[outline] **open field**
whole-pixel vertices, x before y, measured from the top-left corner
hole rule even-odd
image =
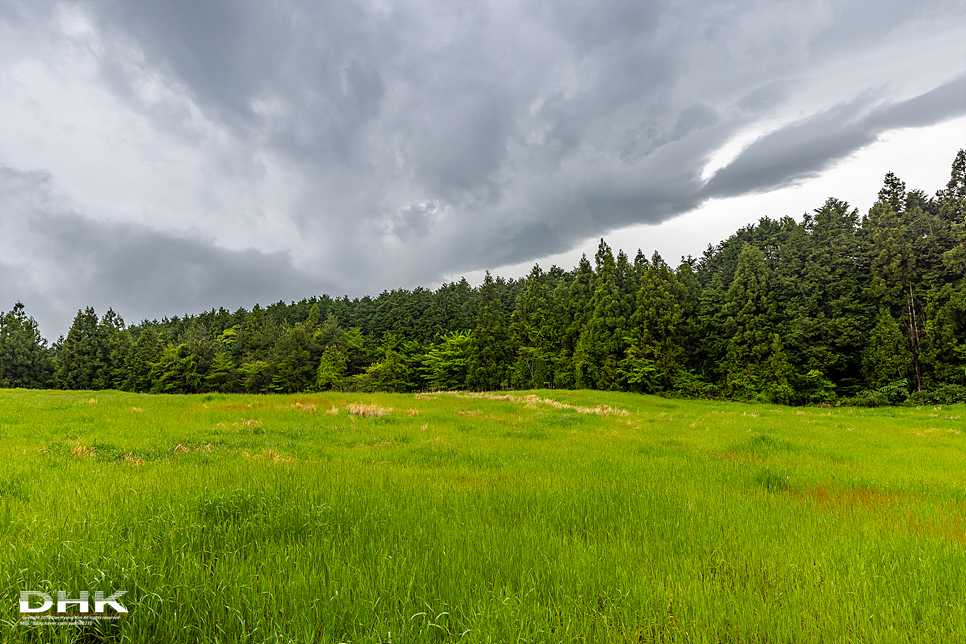
[[[502,394],[365,395],[361,394],[152,396],[119,393],[1,390],[0,395],[0,642],[126,641],[130,642],[966,642],[966,407],[941,408],[803,409],[590,392],[548,391]],[[125,591],[129,616],[83,629],[19,626],[18,592]]]

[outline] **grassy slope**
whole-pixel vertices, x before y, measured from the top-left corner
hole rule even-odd
[[[677,641],[713,642],[960,641],[966,639],[966,418],[965,408],[801,409],[702,401],[675,401],[625,394],[547,391],[488,398],[446,395],[149,396],[108,392],[49,392],[0,390],[0,598],[0,641],[66,641],[76,633],[64,628],[44,632],[16,626],[18,590],[125,590],[132,613],[107,631],[112,641],[340,642]],[[372,418],[346,411],[355,402],[393,410]]]

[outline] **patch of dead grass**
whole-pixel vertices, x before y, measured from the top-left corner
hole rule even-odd
[[[605,416],[630,416],[629,412],[623,409],[615,408],[605,404],[600,404],[592,407],[588,406],[573,405],[550,399],[544,398],[534,395],[518,396],[510,394],[500,394],[484,392],[437,392],[437,394],[454,396],[460,398],[497,400],[511,402],[517,404],[523,404],[526,408],[534,409],[536,404],[546,405],[558,409],[564,409],[583,414],[591,414]]]
[[[394,408],[386,408],[380,407],[374,404],[351,403],[345,406],[345,408],[350,414],[369,418],[372,417],[381,417],[392,412]]]

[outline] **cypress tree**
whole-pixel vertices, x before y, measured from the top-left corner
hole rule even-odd
[[[871,388],[877,389],[895,382],[907,380],[911,366],[911,357],[906,340],[901,331],[899,324],[886,307],[881,307],[874,327],[870,334],[868,345],[863,355],[863,366],[867,382]]]
[[[506,328],[504,323],[503,308],[492,277],[487,270],[480,292],[480,307],[476,326],[473,332],[468,359],[466,387],[478,391],[491,390],[498,390],[506,384],[506,370],[508,354],[508,340]]]
[[[591,313],[578,341],[578,345],[575,351],[575,368],[577,376],[576,386],[608,390],[616,390],[622,387],[619,362],[624,356],[626,345],[625,338],[629,319],[633,311],[633,292],[630,267],[625,254],[621,253],[617,262],[608,246],[602,238],[595,258],[597,266],[593,294],[589,306]]]
[[[517,307],[513,314],[510,331],[512,344],[515,349],[516,357],[511,376],[511,384],[514,388],[525,389],[545,387],[552,383],[553,329],[545,275],[538,265],[534,265],[526,281],[526,289],[517,297]]]
[[[728,291],[727,318],[725,328],[730,337],[725,364],[726,384],[730,395],[740,399],[758,399],[765,395],[765,365],[774,348],[772,313],[769,295],[769,274],[762,251],[746,242],[742,247],[736,272]]]
[[[677,373],[685,368],[686,352],[684,347],[688,326],[682,299],[683,291],[674,274],[656,251],[649,265],[644,271],[636,298],[636,308],[631,317],[627,349],[621,367],[625,378],[633,389],[644,392],[667,391],[672,387]]]
[[[40,333],[36,321],[26,316],[24,304],[17,302],[11,311],[0,315],[0,387],[25,388],[40,388],[48,385],[54,373],[54,365],[52,355]]]
[[[88,307],[83,311],[78,311],[62,347],[60,364],[55,374],[55,380],[60,388],[73,390],[103,388],[104,384],[110,382],[111,374],[104,362],[105,350],[101,329],[98,323],[98,317],[92,307]]]

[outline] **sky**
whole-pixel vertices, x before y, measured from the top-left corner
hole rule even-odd
[[[931,194],[945,185],[956,150],[966,147],[966,0],[724,2],[439,1],[171,0],[64,2],[0,0],[0,311],[21,300],[49,339],[66,333],[78,308],[113,309],[128,322],[321,295],[359,297],[397,288],[434,287],[463,276],[478,285],[485,270],[507,277],[523,277],[534,263],[571,268],[604,237],[615,250],[659,252],[672,264],[765,217],[800,216],[835,196],[866,212],[888,171]]]

